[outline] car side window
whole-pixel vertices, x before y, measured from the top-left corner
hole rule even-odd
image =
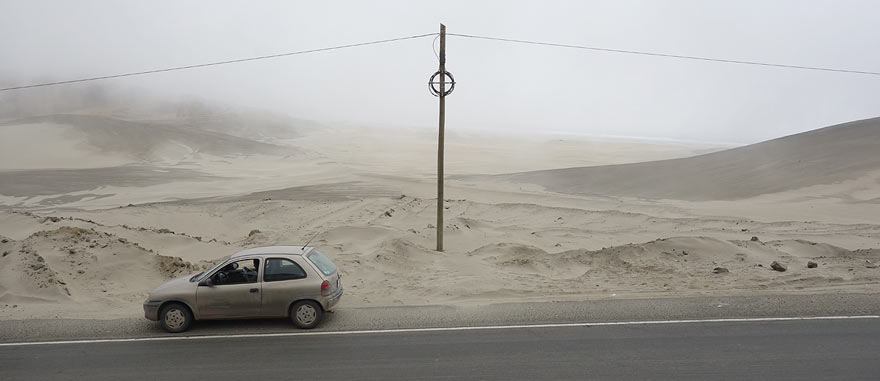
[[[306,273],[298,264],[289,259],[277,258],[271,258],[266,260],[263,278],[263,282],[281,281],[306,278]]]
[[[229,263],[214,273],[213,278],[215,285],[224,285],[248,283],[257,283],[257,271],[259,267],[259,259],[246,259]]]

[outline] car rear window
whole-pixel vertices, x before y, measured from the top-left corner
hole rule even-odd
[[[297,264],[289,259],[275,258],[269,258],[266,262],[263,278],[264,282],[282,281],[306,278],[308,276],[303,269]]]
[[[330,275],[336,272],[337,268],[335,264],[328,258],[324,255],[318,251],[313,249],[306,257],[314,264],[315,264],[324,275]]]

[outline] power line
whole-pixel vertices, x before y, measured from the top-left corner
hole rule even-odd
[[[542,42],[525,40],[502,38],[481,36],[465,34],[448,33],[449,36],[498,41],[556,47],[579,49],[608,52],[662,57],[716,62],[739,64],[764,66],[786,68],[834,72],[880,76],[880,72],[863,71],[818,67],[781,64],[761,62],[714,58],[660,53],[605,48],[567,44]]]
[[[597,51],[662,57],[726,63],[809,70],[880,76],[880,72],[863,71],[795,65],[703,57],[617,49],[578,45],[493,37],[453,33],[448,33],[449,36],[516,43]],[[0,92],[56,85],[100,80],[198,68],[221,65],[291,56],[364,46],[380,44],[439,35],[435,33],[424,34],[359,43],[269,55],[199,64],[165,68],[135,72],[36,84],[4,88],[0,88]]]
[[[158,69],[104,76],[61,81],[5,88],[0,88],[0,92],[5,91],[24,89],[56,85],[100,80],[141,75],[198,68],[236,63],[276,58],[297,55],[335,50],[340,49],[380,44],[405,40],[414,39],[437,35],[437,33],[424,34],[381,40],[322,48],[268,55],[207,63]]]

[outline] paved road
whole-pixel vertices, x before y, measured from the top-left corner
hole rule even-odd
[[[732,318],[860,315],[880,315],[880,294],[821,294],[815,295],[705,296],[701,297],[673,297],[638,299],[612,299],[585,301],[509,303],[463,306],[418,306],[347,308],[344,299],[334,314],[328,314],[317,330],[322,331],[366,330],[377,329],[557,323]],[[135,317],[111,320],[43,319],[15,320],[0,320],[0,343],[28,341],[169,336],[158,324],[143,319],[141,304],[137,303],[132,306]],[[249,334],[256,333],[282,333],[297,331],[288,320],[266,320],[197,322],[187,334],[194,335]]]
[[[457,379],[581,379],[589,378],[642,379],[877,379],[880,374],[880,319],[757,322],[732,322],[460,330],[350,334],[328,333],[310,336],[244,337],[70,344],[0,346],[0,378],[6,380],[29,379],[205,379],[228,380],[301,379],[417,379],[424,378]]]

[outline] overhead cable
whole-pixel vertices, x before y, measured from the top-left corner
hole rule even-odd
[[[381,40],[315,49],[252,57],[207,63],[173,67],[126,73],[94,77],[60,81],[4,88],[0,88],[0,91],[6,91],[56,85],[100,80],[141,75],[198,68],[260,60],[271,59],[289,56],[321,52],[349,48],[387,43],[405,40],[422,38],[436,35],[437,33],[424,34]]]
[[[797,69],[858,74],[880,76],[880,72],[864,71],[832,68],[796,65],[782,64],[752,61],[727,59],[682,55],[629,50],[604,48],[598,47],[534,41],[463,34],[453,33],[448,33],[446,35],[467,38],[507,42],[555,47],[589,50],[607,52],[672,58],[726,63]]]

